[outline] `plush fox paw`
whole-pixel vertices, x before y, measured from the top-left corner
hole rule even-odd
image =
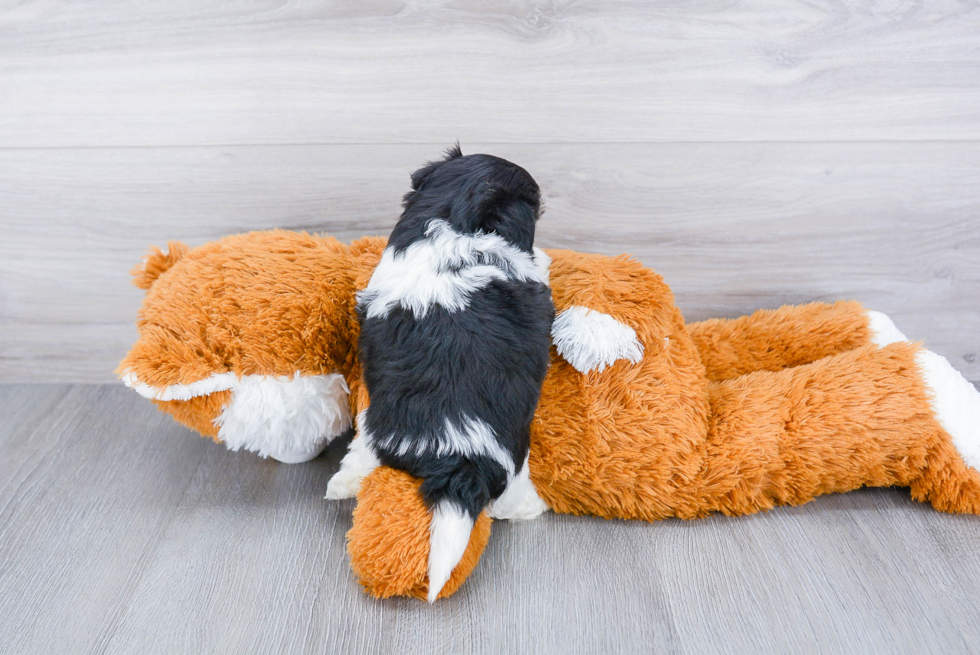
[[[594,370],[601,372],[619,360],[625,359],[636,365],[643,357],[643,346],[638,339],[635,331],[607,314],[579,306],[572,306],[559,314],[554,321],[552,329],[552,339],[558,353],[579,372],[584,374]]]
[[[374,597],[411,596],[425,600],[429,594],[428,572],[429,568],[431,512],[424,503],[419,492],[422,481],[404,472],[382,466],[375,469],[361,481],[357,504],[353,513],[353,525],[347,535],[348,549],[352,566],[359,583]],[[476,566],[489,539],[491,520],[485,510],[475,522],[466,549],[436,598],[445,598],[456,591]]]

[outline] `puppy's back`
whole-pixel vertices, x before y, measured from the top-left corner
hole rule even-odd
[[[547,256],[531,249],[540,200],[537,186],[524,169],[496,157],[451,155],[413,176],[413,190],[405,199],[405,211],[366,290],[358,297],[361,359],[371,402],[359,428],[380,462],[423,478],[422,493],[432,510],[429,600],[434,599],[464,552],[474,520],[490,501],[500,496],[525,463],[529,447],[529,429],[548,364],[553,306],[547,283]]]

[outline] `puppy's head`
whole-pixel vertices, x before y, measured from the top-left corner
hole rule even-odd
[[[528,172],[512,162],[486,154],[463,155],[457,144],[448,151],[444,159],[430,163],[412,174],[412,190],[405,195],[403,202],[404,212],[388,243],[398,248],[406,246],[423,235],[429,220],[445,219],[457,232],[468,234],[479,232],[496,233],[518,248],[530,253],[533,246],[535,225],[540,213],[540,189]]]

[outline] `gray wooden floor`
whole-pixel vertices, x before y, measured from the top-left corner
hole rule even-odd
[[[980,649],[980,519],[941,515],[909,500],[904,490],[863,491],[747,518],[647,524],[552,516],[530,523],[497,523],[480,567],[457,595],[432,607],[400,598],[379,603],[364,596],[352,579],[343,544],[352,506],[320,500],[343,451],[340,443],[311,464],[289,467],[226,451],[181,429],[133,393],[106,383],[136,334],[132,323],[142,297],[127,275],[149,245],[179,239],[194,245],[234,232],[277,227],[328,232],[346,240],[391,230],[410,171],[459,138],[466,152],[491,152],[522,163],[542,185],[547,206],[537,244],[635,256],[665,276],[688,320],[737,315],[783,303],[855,298],[892,315],[899,326],[980,383],[980,7],[975,1],[788,0],[784,2],[678,2],[465,0],[79,2],[26,0],[0,4],[0,384],[0,517],[0,653],[403,652],[965,652]]]
[[[980,520],[941,514],[910,500],[905,490],[871,490],[822,498],[806,506],[737,519],[718,517],[698,521],[628,522],[550,515],[531,522],[496,522],[486,554],[471,578],[451,600],[430,606],[412,599],[371,600],[355,584],[344,552],[352,505],[321,500],[328,478],[338,467],[342,443],[309,464],[288,466],[228,451],[181,428],[133,393],[114,385],[0,385],[0,653],[229,653],[314,652],[537,653],[664,652],[801,653],[805,652],[958,653],[980,648]]]

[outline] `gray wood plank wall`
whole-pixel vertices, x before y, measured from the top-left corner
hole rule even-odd
[[[267,2],[78,4],[53,0],[0,7],[0,381],[105,381],[136,335],[132,324],[141,294],[128,284],[128,271],[150,244],[178,238],[195,245],[236,231],[282,227],[328,232],[344,239],[391,229],[411,170],[458,138],[467,152],[488,151],[519,161],[540,180],[548,205],[538,244],[617,254],[628,251],[665,276],[690,320],[816,299],[856,298],[893,316],[900,328],[948,358],[973,381],[980,379],[980,12],[974,2],[628,3],[624,2],[278,3]]]

